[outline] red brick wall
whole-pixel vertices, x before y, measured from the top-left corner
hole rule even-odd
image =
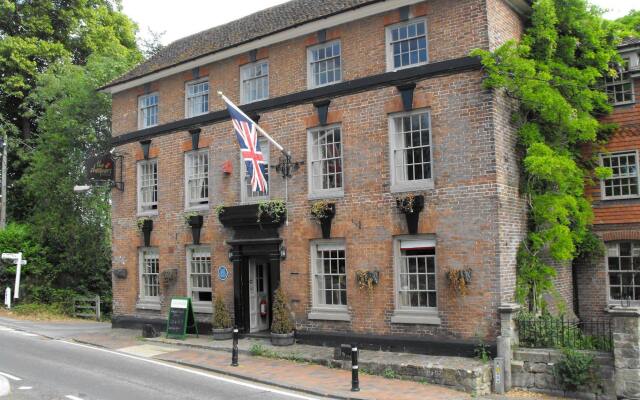
[[[332,237],[345,238],[347,258],[347,285],[350,322],[309,321],[306,317],[311,305],[309,243],[320,236],[320,227],[309,218],[307,163],[288,182],[288,224],[279,230],[287,248],[287,258],[281,264],[281,284],[290,297],[298,328],[326,331],[353,331],[362,333],[443,335],[470,338],[477,335],[492,337],[497,329],[497,305],[512,299],[515,282],[515,252],[524,232],[524,204],[519,195],[518,157],[514,156],[516,138],[508,116],[514,104],[482,88],[482,73],[478,71],[439,76],[416,83],[414,107],[431,111],[435,189],[417,191],[425,196],[425,209],[421,214],[419,232],[436,234],[438,305],[442,326],[393,324],[389,321],[394,308],[392,237],[407,233],[404,218],[395,208],[395,195],[390,193],[388,114],[402,110],[398,89],[391,87],[331,99],[329,120],[342,123],[345,197],[337,199]],[[184,142],[191,140],[187,131],[153,138],[150,153],[159,159],[159,204],[151,242],[160,249],[161,270],[177,266],[180,276],[173,286],[161,289],[165,313],[168,297],[186,293],[185,247],[191,242],[190,232],[184,221]],[[163,315],[135,309],[138,289],[137,252],[143,240],[136,226],[136,160],[141,157],[140,144],[134,143],[117,148],[124,156],[125,192],[113,191],[113,244],[114,266],[128,268],[127,279],[114,279],[114,314],[119,315]],[[210,149],[210,210],[206,212],[201,242],[211,246],[214,271],[220,265],[231,266],[225,241],[231,239],[232,232],[222,227],[212,210],[218,204],[235,205],[240,203],[239,157],[230,121],[202,127],[201,144]],[[465,56],[473,47],[489,47],[483,1],[452,1],[434,0],[411,7],[414,15],[427,15],[431,62]],[[384,24],[395,22],[396,11],[330,29],[327,35],[342,38],[345,81],[385,71]],[[270,59],[270,97],[306,90],[306,45],[314,41],[312,36],[292,40],[260,51],[257,56]],[[307,129],[317,124],[314,106],[307,104],[261,113],[260,125],[293,153],[294,162],[307,159]],[[160,124],[184,117],[184,82],[191,77],[182,75],[155,82],[160,92]],[[207,66],[213,94],[220,87],[231,99],[238,99],[238,66],[247,60],[242,56]],[[135,104],[141,89],[133,89],[114,95],[114,136],[136,129]],[[462,298],[448,289],[445,274],[450,268],[472,268],[474,278],[468,294]],[[356,287],[354,271],[358,269],[380,269],[381,279],[372,296]],[[231,307],[233,299],[233,276],[225,282],[214,279],[214,294],[222,294]],[[270,184],[271,199],[285,198],[284,181],[273,172]],[[503,15],[495,20],[500,32],[511,32],[515,23]],[[223,164],[230,161],[234,167],[231,174],[222,173]],[[212,94],[212,110],[222,109],[222,103]],[[278,157],[277,149],[271,148],[272,161]]]

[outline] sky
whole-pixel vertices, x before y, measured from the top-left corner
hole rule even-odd
[[[124,12],[140,26],[140,35],[144,37],[150,37],[149,30],[158,33],[165,32],[161,40],[163,44],[167,44],[178,39],[239,18],[268,7],[286,2],[288,0],[235,0],[231,3],[221,0],[122,0]],[[614,19],[624,15],[634,8],[640,8],[640,4],[633,0],[591,0],[592,3],[609,10],[605,17]],[[219,6],[222,4],[229,4],[226,6]]]

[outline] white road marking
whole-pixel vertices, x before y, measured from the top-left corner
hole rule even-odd
[[[3,326],[0,326],[0,331],[13,331],[13,329]]]
[[[82,398],[71,395],[66,395],[65,397],[71,400],[85,400],[83,399]]]
[[[16,330],[12,332],[18,334],[25,336],[35,337],[39,336],[39,335],[27,332],[22,331],[18,331]]]
[[[63,340],[58,340],[58,342],[99,351],[153,364],[180,371],[197,375],[211,379],[259,390],[290,397],[303,400],[317,400],[317,397],[311,397],[280,390],[264,385],[254,384],[231,378],[214,375],[159,361],[122,353],[115,351]],[[80,400],[84,399],[76,399]]]
[[[9,379],[16,381],[21,381],[22,379],[18,377],[8,374],[9,373],[0,372],[0,376],[1,375]]]
[[[30,390],[33,388],[30,386],[21,386],[17,389],[22,390]]]

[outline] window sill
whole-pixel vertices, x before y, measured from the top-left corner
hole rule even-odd
[[[154,211],[140,211],[137,213],[137,217],[158,216],[157,215],[159,214],[157,210],[152,210]]]
[[[415,183],[407,183],[405,182],[392,184],[390,188],[390,193],[398,193],[414,191],[427,190],[434,189],[434,183],[432,178],[427,180],[418,181]]]
[[[422,66],[430,63],[427,61],[425,62],[417,63],[395,68],[391,65],[387,65],[387,72],[395,72],[400,71],[406,69]],[[429,58],[427,54],[427,59]]]
[[[194,303],[193,305],[193,309],[195,313],[210,314],[214,313],[213,312],[212,303]]]
[[[617,103],[609,103],[614,107],[625,106],[634,105],[635,103],[635,101],[633,100],[630,101]]]
[[[441,319],[437,314],[433,313],[411,313],[399,311],[395,311],[391,318],[391,323],[400,324],[410,324],[433,325],[441,325]]]
[[[204,211],[208,211],[209,209],[209,205],[208,203],[206,204],[201,204],[201,205],[185,207],[185,212]]]
[[[337,80],[339,81],[334,81],[329,83],[323,84],[318,85],[308,84],[307,89],[310,90],[325,87],[344,82],[341,80]]]
[[[310,200],[329,199],[333,199],[344,198],[344,192],[342,191],[332,191],[328,192],[315,192],[309,193],[308,198]]]
[[[346,309],[342,310],[324,309],[312,309],[308,316],[308,320],[316,320],[339,321],[351,321],[351,317]]]
[[[146,310],[152,310],[159,311],[161,310],[161,306],[159,301],[155,302],[148,300],[144,300],[146,301],[140,301],[136,303],[136,307],[137,309]]]
[[[601,197],[601,201],[605,201],[628,200],[639,199],[640,197],[640,195],[630,195],[628,196],[617,196]]]

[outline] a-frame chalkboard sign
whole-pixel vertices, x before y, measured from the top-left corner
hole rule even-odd
[[[166,337],[180,339],[182,340],[186,338],[187,333],[193,333],[198,334],[195,318],[192,305],[191,298],[187,297],[173,297],[171,301],[167,325]]]

